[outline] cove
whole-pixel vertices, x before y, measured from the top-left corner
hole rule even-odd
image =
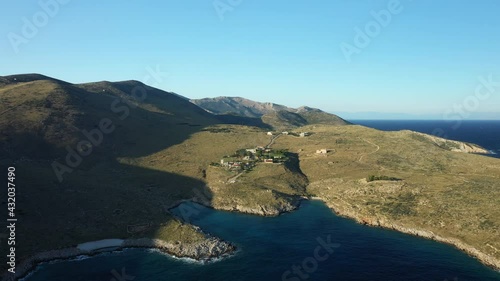
[[[348,219],[337,216],[322,201],[303,201],[299,210],[276,217],[263,217],[196,207],[200,212],[195,216],[190,217],[192,223],[210,233],[235,244],[239,250],[231,257],[204,264],[192,261],[176,259],[155,251],[134,249],[100,255],[85,259],[55,262],[42,265],[24,281],[53,281],[80,280],[84,281],[167,280],[286,280],[294,281],[305,280],[402,280],[406,281],[441,280],[500,280],[500,274],[471,257],[449,245],[384,229],[365,226]]]

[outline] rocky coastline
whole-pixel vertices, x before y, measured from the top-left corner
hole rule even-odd
[[[451,140],[446,139],[426,134],[417,132],[410,131],[415,135],[420,136],[426,138],[432,142],[439,147],[455,152],[467,153],[472,154],[491,154],[490,151],[478,145],[459,141]]]
[[[184,244],[179,242],[175,243],[166,242],[161,240],[148,238],[132,239],[123,240],[120,246],[116,247],[109,247],[97,249],[89,251],[82,250],[78,246],[43,252],[36,254],[21,262],[16,268],[16,272],[13,274],[9,272],[5,273],[2,277],[1,281],[15,281],[27,276],[31,272],[36,269],[39,264],[59,260],[66,260],[76,258],[80,256],[93,256],[105,252],[109,252],[133,248],[157,249],[162,252],[178,258],[189,258],[200,261],[209,261],[213,259],[223,257],[231,254],[236,250],[235,246],[227,242],[211,236],[207,236],[205,240],[196,243]]]
[[[497,270],[500,270],[500,260],[497,259],[480,251],[474,247],[466,244],[457,239],[442,237],[430,231],[416,229],[407,227],[376,218],[369,218],[351,210],[345,210],[340,208],[320,197],[303,197],[291,204],[278,207],[274,206],[259,206],[259,208],[249,208],[251,207],[237,205],[233,206],[206,206],[218,210],[219,210],[264,216],[276,216],[293,211],[299,208],[302,201],[311,199],[323,201],[328,207],[338,215],[351,219],[354,219],[358,223],[374,227],[381,227],[424,238],[451,245],[477,259],[484,264]]]
[[[266,206],[261,205],[254,207],[245,206],[241,205],[227,206],[218,206],[211,207],[217,210],[227,211],[247,214],[263,216],[268,217],[273,217],[278,216],[282,214],[291,212],[298,209],[300,205],[301,200],[297,200],[296,202],[285,204]]]
[[[451,245],[477,259],[484,264],[497,270],[500,270],[500,260],[497,259],[480,251],[474,247],[462,242],[458,239],[452,238],[448,238],[437,235],[431,231],[423,230],[407,227],[376,218],[370,218],[359,214],[351,210],[347,210],[339,208],[330,202],[320,197],[316,197],[312,199],[321,200],[338,215],[344,217],[352,219],[361,224],[376,227],[380,227],[397,231],[399,232],[429,239],[439,242]]]
[[[273,217],[278,216],[282,214],[291,212],[297,210],[303,200],[308,200],[308,198],[303,196],[295,196],[289,200],[285,200],[276,204],[270,205],[258,205],[253,207],[239,204],[213,204],[212,202],[208,203],[207,201],[199,200],[195,198],[186,200],[181,200],[177,201],[166,208],[170,211],[176,208],[183,203],[192,202],[214,210],[233,212],[253,215],[257,215],[267,217]],[[169,213],[181,220],[184,219],[175,215],[175,214],[171,212]]]
[[[124,240],[120,246],[86,251],[82,250],[77,247],[73,247],[39,253],[25,260],[17,266],[15,274],[6,273],[2,277],[1,281],[15,281],[26,276],[35,269],[39,264],[52,261],[72,259],[81,256],[93,256],[101,253],[133,248],[155,249],[172,256],[180,258],[189,258],[200,261],[206,261],[230,255],[236,251],[236,247],[228,242],[222,240],[216,237],[205,234],[207,238],[202,241],[190,244],[184,244],[179,242],[173,243],[151,238],[130,239]],[[310,198],[302,197],[291,205],[275,206],[258,206],[261,208],[252,208],[238,205],[234,206],[205,206],[219,210],[243,213],[264,216],[277,216],[281,214],[293,211],[299,208],[302,201],[310,199],[323,201],[328,207],[338,215],[352,219],[361,224],[389,229],[451,245],[477,259],[484,264],[500,271],[500,260],[488,255],[469,245],[468,245],[457,239],[444,237],[437,235],[430,231],[423,230],[407,227],[376,218],[369,218],[351,210],[346,210],[339,207],[321,197],[312,197]],[[174,208],[183,201],[171,206]]]

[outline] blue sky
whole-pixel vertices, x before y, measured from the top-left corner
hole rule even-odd
[[[259,0],[98,1],[94,0],[43,0],[38,1],[4,1],[0,14],[0,75],[37,72],[75,83],[95,81],[142,80],[149,68],[159,68],[170,76],[154,86],[192,98],[223,96],[241,96],[259,101],[274,102],[292,106],[307,105],[345,114],[352,112],[408,113],[421,118],[483,117],[500,119],[500,88],[497,84],[488,94],[476,95],[475,91],[480,83],[479,78],[491,76],[493,81],[500,81],[500,0],[463,1],[441,0],[364,0],[310,1],[282,0],[269,1]],[[357,28],[369,38],[369,44],[356,44]],[[357,50],[347,60],[341,44],[351,46]],[[38,31],[22,35],[27,21],[34,25]],[[40,3],[49,3],[52,9],[44,9]],[[377,21],[373,14],[386,15]]]

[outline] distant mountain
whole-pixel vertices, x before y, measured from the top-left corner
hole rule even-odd
[[[325,124],[344,125],[349,123],[335,115],[317,109],[306,107],[295,109],[271,103],[260,103],[241,98],[221,98],[190,101],[184,97],[148,86],[138,81],[127,81],[115,82],[103,81],[90,83],[74,84],[39,74],[22,74],[0,77],[0,159],[18,159],[24,157],[40,159],[52,159],[65,156],[67,146],[74,147],[82,139],[88,139],[88,132],[100,128],[103,119],[109,120],[114,128],[113,134],[103,139],[102,143],[94,144],[92,158],[99,159],[113,157],[135,157],[147,154],[178,143],[204,127],[219,124],[233,124],[253,126],[265,129],[290,128],[313,124]],[[147,98],[140,100],[142,95]]]
[[[238,116],[250,118],[260,118],[264,124],[268,125],[275,129],[283,129],[297,127],[312,124],[346,125],[350,123],[336,115],[325,112],[319,109],[307,107],[293,108],[278,104],[272,103],[266,103],[258,102],[239,97],[217,97],[191,100],[191,102],[211,113],[219,115],[229,114],[234,116]]]
[[[278,111],[296,111],[293,109],[285,106],[272,103],[265,103],[257,102],[247,99],[239,97],[218,97],[214,98],[209,98],[190,100],[195,104],[203,108],[212,113],[217,114],[234,114],[242,116],[255,118],[256,117],[261,117],[266,114]]]
[[[21,242],[15,250],[19,261],[36,253],[62,248],[63,256],[69,253],[65,248],[87,242],[111,238],[155,238],[183,252],[195,253],[220,247],[197,243],[208,239],[188,223],[172,216],[168,210],[182,201],[193,200],[218,209],[265,215],[275,215],[295,209],[303,196],[317,196],[343,214],[363,223],[397,229],[454,244],[489,264],[500,265],[500,253],[491,251],[491,247],[499,249],[498,230],[500,212],[498,208],[500,166],[496,158],[465,154],[460,152],[485,153],[480,147],[408,131],[385,132],[360,126],[315,126],[307,130],[312,133],[308,138],[282,135],[275,143],[262,128],[288,128],[311,124],[345,125],[349,123],[337,116],[309,107],[294,108],[273,104],[259,103],[237,98],[223,98],[192,102],[175,94],[154,88],[137,81],[101,82],[74,84],[37,74],[0,76],[0,169],[7,172],[7,167],[15,168],[16,215],[23,223],[16,225],[17,237]],[[217,164],[221,158],[240,149],[273,144],[286,150],[289,160],[282,165],[258,164],[252,170],[241,174],[232,173]],[[328,153],[313,153],[319,149],[326,149]],[[7,206],[6,198],[0,201],[0,205]],[[5,227],[0,236],[8,237]],[[252,126],[234,126],[226,124],[239,124]]]

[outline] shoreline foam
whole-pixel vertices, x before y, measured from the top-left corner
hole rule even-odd
[[[2,277],[1,281],[8,281],[23,280],[31,274],[36,271],[37,267],[45,263],[70,260],[80,257],[85,257],[87,258],[102,254],[129,249],[153,249],[177,259],[188,258],[202,262],[211,260],[224,258],[229,256],[236,251],[236,247],[229,243],[211,236],[207,236],[207,238],[201,242],[182,246],[156,239],[146,238],[120,240],[122,239],[108,239],[83,243],[73,247],[66,248],[38,253],[24,260],[16,266],[16,273],[6,272]],[[89,250],[82,250],[80,245],[84,245],[83,249],[91,249]],[[121,240],[120,246],[115,245]]]
[[[297,206],[296,209],[290,211],[286,210],[280,210],[279,214],[268,214],[264,215],[260,212],[253,213],[230,208],[226,209],[213,207],[214,206],[203,206],[216,210],[230,212],[256,215],[261,216],[277,216],[295,211],[300,208],[300,203],[304,200],[317,200],[321,201],[325,204],[336,214],[343,217],[355,220],[358,223],[374,227],[379,227],[394,230],[402,233],[424,238],[450,245],[456,248],[481,262],[483,264],[495,270],[500,271],[500,260],[482,252],[474,247],[467,244],[455,238],[447,238],[437,235],[430,231],[411,228],[387,222],[378,221],[367,221],[358,214],[342,211],[321,197],[313,196],[315,197],[301,197]]]
[[[179,260],[188,259],[202,263],[205,261],[217,260],[221,260],[233,254],[237,249],[233,245],[221,240],[211,237],[211,238],[227,246],[227,251],[218,255],[209,255],[208,258],[200,258],[178,255],[167,248],[170,243],[155,239],[145,238],[120,240],[122,239],[108,239],[84,243],[80,244],[76,247],[50,251],[37,254],[25,261],[18,266],[22,270],[17,270],[15,275],[7,273],[2,279],[2,281],[8,281],[23,280],[35,271],[38,266],[44,263],[60,260],[70,260],[76,257],[81,256],[91,257],[99,254],[136,248],[151,249]],[[490,256],[467,244],[455,238],[447,238],[437,235],[430,231],[415,229],[379,220],[373,221],[368,221],[357,214],[353,212],[343,211],[333,205],[322,198],[317,196],[308,198],[302,197],[296,209],[300,208],[300,202],[304,200],[319,200],[326,204],[334,213],[340,216],[352,219],[361,224],[374,227],[379,227],[392,230],[411,235],[428,239],[453,246],[491,268],[500,272],[500,260]],[[89,253],[79,249],[78,246],[83,245],[91,246],[116,244],[119,240],[123,241],[118,247],[114,246],[92,249]],[[212,206],[204,206],[215,210],[239,213],[243,213],[233,209],[229,210],[219,209]],[[55,255],[47,260],[32,260],[45,255]],[[169,209],[176,207],[184,202],[190,200],[184,200]],[[290,211],[284,211],[277,215],[292,212]],[[252,214],[260,216],[266,216],[259,213]],[[25,263],[31,263],[27,269]],[[70,256],[67,256],[69,252],[74,254]],[[242,212],[248,214],[252,213]]]

